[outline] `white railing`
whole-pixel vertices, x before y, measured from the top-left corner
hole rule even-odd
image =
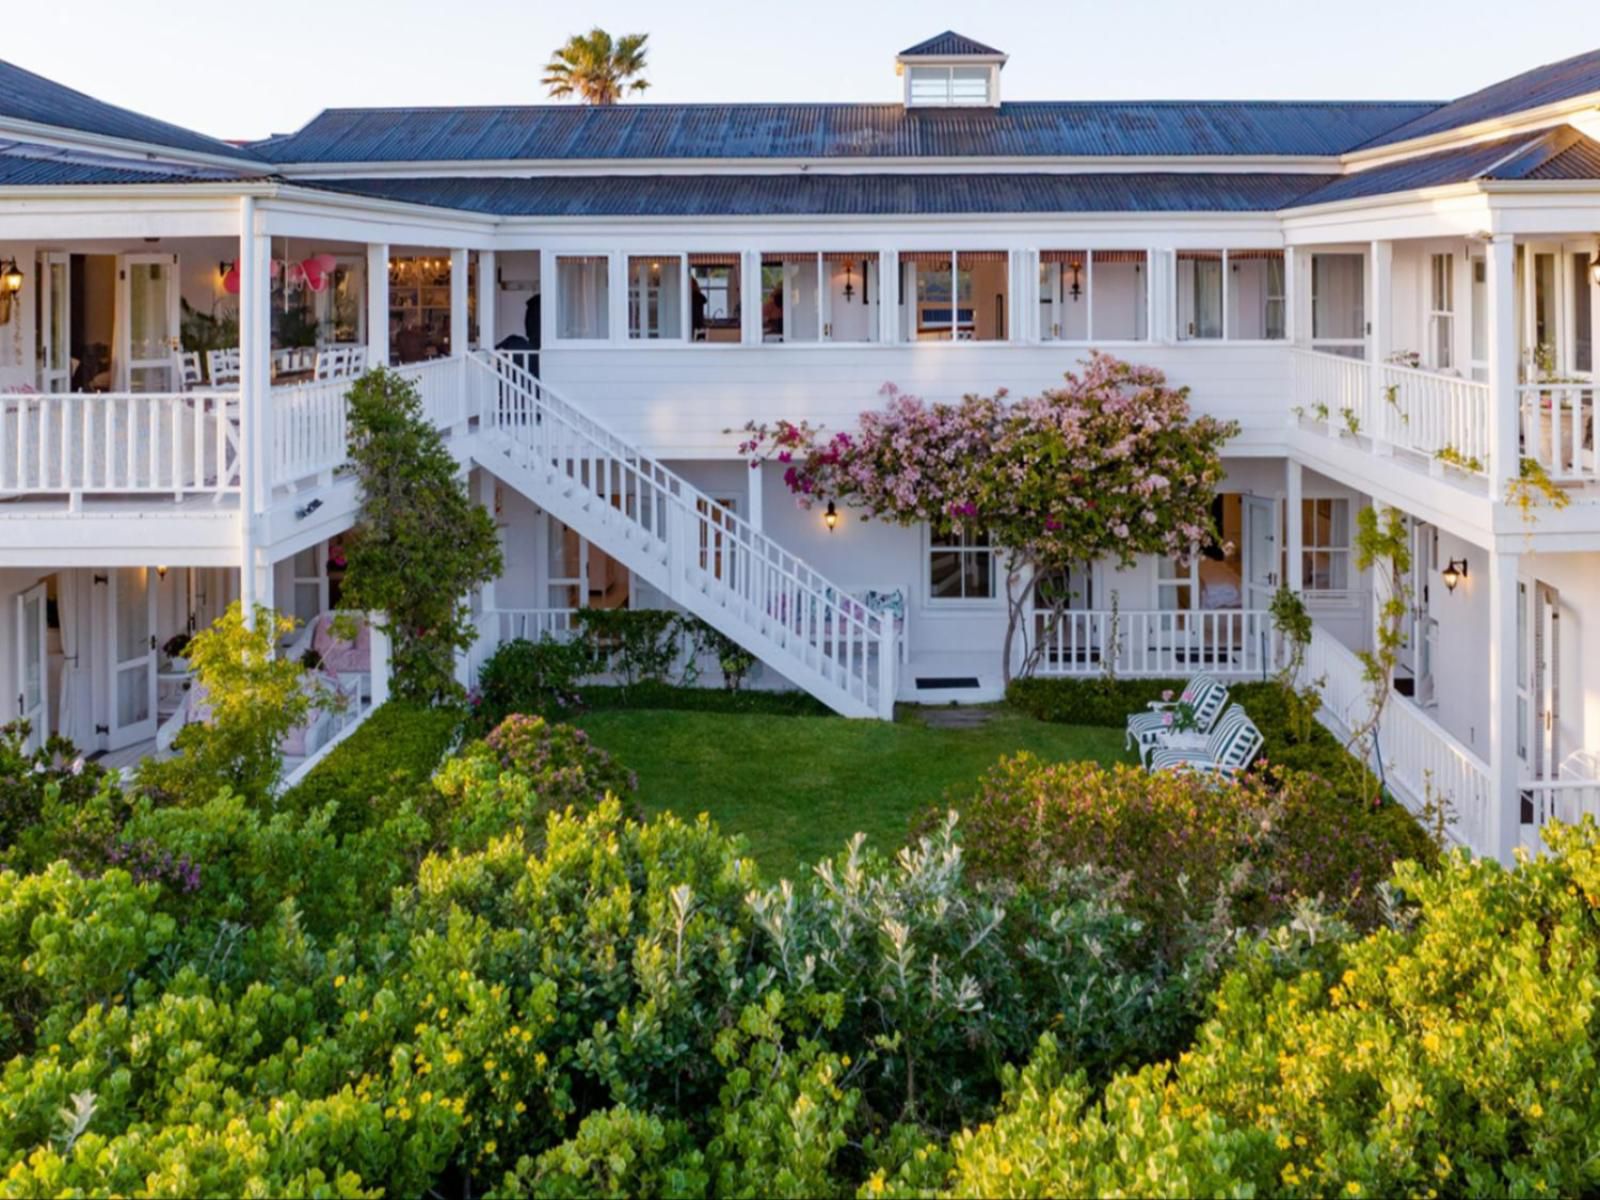
[[[1277,652],[1270,614],[1263,610],[1216,610],[1181,612],[1166,610],[1146,611],[1070,610],[1051,626],[1043,613],[1034,619],[1035,637],[1041,649],[1036,673],[1045,676],[1088,676],[1110,674],[1125,676],[1186,677],[1203,670],[1226,676],[1261,678],[1274,669]]]
[[[1600,480],[1595,449],[1596,386],[1591,380],[1570,382],[1523,384],[1518,388],[1522,438],[1522,454],[1538,462],[1552,479],[1559,482],[1591,483]]]
[[[336,470],[346,462],[348,441],[347,394],[358,375],[271,388],[270,396],[273,443],[271,479],[274,486]],[[464,360],[458,358],[445,358],[393,368],[396,374],[417,385],[425,417],[437,428],[450,428],[468,421],[471,415]]]
[[[1533,850],[1545,849],[1541,831],[1547,823],[1558,820],[1572,825],[1588,814],[1600,822],[1600,780],[1586,779],[1527,779],[1519,784],[1519,804],[1522,814],[1519,843]]]
[[[872,613],[794,554],[585,413],[502,354],[477,357],[477,405],[483,429],[504,434],[517,449],[513,460],[540,475],[549,489],[546,506],[572,504],[561,519],[597,530],[613,544],[591,537],[615,557],[637,552],[646,570],[659,576],[670,599],[741,640],[778,670],[844,712],[890,717],[895,693],[895,633],[892,622]]]
[[[74,498],[88,494],[166,493],[178,499],[188,495],[234,493],[239,487],[239,396],[232,392],[185,393],[39,394],[0,394],[0,494],[65,494]]]
[[[1486,472],[1489,461],[1489,388],[1486,383],[1384,363],[1380,368],[1382,392],[1375,435],[1397,447],[1418,453],[1433,461],[1444,448],[1452,448],[1462,462],[1478,462]]]
[[[1447,804],[1453,814],[1452,837],[1480,854],[1494,854],[1494,798],[1489,765],[1406,698],[1392,693],[1386,703],[1376,731],[1376,753],[1368,757],[1370,766],[1380,770],[1384,781],[1414,813],[1430,802]],[[1301,678],[1319,683],[1323,704],[1318,716],[1341,738],[1349,737],[1354,729],[1365,724],[1371,705],[1371,690],[1360,658],[1321,628],[1314,628]]]
[[[1334,432],[1348,429],[1346,413],[1352,414],[1362,435],[1370,434],[1375,429],[1376,417],[1372,405],[1370,364],[1362,360],[1301,348],[1294,348],[1292,352],[1294,364],[1294,401],[1303,420],[1326,421]]]

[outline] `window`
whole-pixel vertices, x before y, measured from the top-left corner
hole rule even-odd
[[[1302,582],[1306,591],[1342,591],[1349,589],[1350,555],[1350,502],[1345,499],[1318,498],[1302,500]]]
[[[736,343],[741,342],[741,274],[739,253],[701,253],[689,255],[691,333],[693,340],[703,342]]]
[[[1472,378],[1480,382],[1487,381],[1487,305],[1486,260],[1480,257],[1470,259],[1471,276],[1470,293],[1470,349]]]
[[[961,534],[931,534],[929,553],[929,592],[931,600],[989,600],[997,596],[993,553],[987,533],[968,531]]]
[[[1142,340],[1147,337],[1148,300],[1146,251],[1095,250],[1049,250],[1040,252],[1039,274],[1040,290],[1040,336],[1044,341]]]
[[[1429,365],[1438,370],[1449,370],[1453,365],[1454,321],[1454,258],[1450,253],[1430,255],[1429,310]]]
[[[1182,557],[1158,558],[1157,589],[1157,608],[1166,611],[1191,611],[1195,606],[1195,601],[1198,554]]]
[[[879,280],[878,255],[874,252],[843,251],[839,252],[772,252],[761,255],[761,298],[762,340],[766,342],[876,342],[879,337]]]
[[[1593,347],[1591,318],[1590,253],[1583,252],[1572,255],[1573,320],[1574,324],[1573,349],[1573,368],[1577,371],[1588,373],[1593,370]]]
[[[609,260],[604,256],[559,256],[556,261],[558,306],[557,337],[564,339],[602,340],[609,337]]]
[[[1283,254],[1280,250],[1196,250],[1177,253],[1177,332],[1180,340],[1282,340],[1285,335],[1285,274]]]
[[[655,255],[651,256],[630,256],[628,260],[628,335],[631,340],[681,340],[684,336],[683,311],[683,265],[679,255]]]
[[[1358,359],[1365,355],[1364,281],[1365,263],[1362,254],[1344,253],[1312,255],[1312,343],[1314,349]]]
[[[292,561],[293,583],[293,616],[302,623],[310,621],[325,610],[324,585],[325,581],[324,566],[327,560],[326,544],[320,542],[295,554]]]
[[[901,284],[901,338],[905,341],[1003,341],[1009,338],[1009,254],[1005,251],[907,251],[900,254]]]
[[[907,104],[914,106],[984,106],[991,103],[991,69],[986,66],[913,66],[908,68],[908,83]]]

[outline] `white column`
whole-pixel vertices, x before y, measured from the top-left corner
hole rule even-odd
[[[468,304],[468,250],[459,248],[450,250],[450,311],[451,315],[450,336],[450,357],[463,357],[470,350]]]
[[[883,248],[879,253],[880,340],[887,344],[899,341],[900,268],[897,251]]]
[[[747,518],[752,528],[759,532],[764,531],[764,473],[762,465],[758,463],[747,471],[748,509]]]
[[[1298,326],[1300,306],[1298,293],[1299,263],[1299,251],[1293,246],[1284,248],[1284,323],[1286,343],[1291,346],[1297,345],[1301,341]]]
[[[476,298],[479,332],[478,347],[485,350],[492,350],[498,338],[496,324],[498,288],[496,254],[491,250],[479,250],[478,255],[476,289]]]
[[[381,613],[373,613],[368,616],[370,636],[371,698],[373,707],[380,705],[389,698],[390,686],[391,645],[388,633],[379,625],[383,618]]]
[[[1517,336],[1514,285],[1514,237],[1509,234],[1495,234],[1486,247],[1486,281],[1488,345],[1490,494],[1497,502],[1504,499],[1507,483],[1520,473]]]
[[[390,361],[389,270],[390,246],[386,243],[368,243],[367,248],[367,329],[368,361],[370,366],[388,366]]]
[[[1297,595],[1303,591],[1303,469],[1300,463],[1291,459],[1286,462],[1286,503],[1285,526],[1286,556],[1286,586]]]
[[[257,522],[269,493],[268,466],[271,460],[268,444],[271,356],[270,268],[271,238],[258,231],[254,197],[242,197],[240,204],[239,258],[240,402],[240,595],[246,627],[254,627],[254,609],[259,600],[256,548],[259,542]]]
[[[1381,427],[1388,410],[1383,394],[1383,367],[1391,351],[1392,337],[1392,273],[1393,243],[1387,240],[1376,240],[1371,243],[1370,256],[1368,316],[1369,324],[1369,413],[1362,416],[1375,427],[1364,430],[1371,440],[1373,453],[1382,454],[1390,452],[1392,446],[1382,435]]]
[[[1479,848],[1509,864],[1520,833],[1519,764],[1517,753],[1517,617],[1518,555],[1499,552],[1488,555],[1490,615],[1488,646],[1489,656],[1489,759],[1491,779],[1489,834],[1492,844]]]

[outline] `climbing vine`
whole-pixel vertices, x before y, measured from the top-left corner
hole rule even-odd
[[[1536,508],[1546,506],[1559,510],[1570,504],[1570,496],[1554,483],[1542,465],[1532,457],[1521,457],[1518,476],[1507,483],[1505,503],[1515,505],[1525,523],[1532,524],[1537,518]]]
[[[459,466],[437,429],[425,418],[416,386],[395,373],[379,367],[360,378],[348,392],[350,458],[362,491],[357,521],[346,542],[347,567],[341,604],[344,608],[382,613],[381,624],[393,641],[394,693],[401,698],[425,702],[458,696],[460,689],[454,677],[455,654],[472,646],[475,636],[467,595],[500,574],[503,561],[492,516],[470,499]]]
[[[1347,747],[1366,769],[1354,772],[1356,789],[1371,806],[1380,800],[1381,764],[1378,760],[1377,732],[1392,694],[1393,677],[1405,639],[1404,623],[1410,609],[1411,594],[1408,582],[1411,564],[1410,539],[1404,516],[1397,509],[1369,507],[1359,512],[1356,542],[1358,570],[1376,569],[1383,586],[1379,589],[1374,649],[1358,653],[1368,694],[1368,711],[1351,729]]]
[[[1286,587],[1279,587],[1268,607],[1274,626],[1283,640],[1285,652],[1284,664],[1276,674],[1291,735],[1298,744],[1309,741],[1315,716],[1321,706],[1320,679],[1301,684],[1301,678],[1312,636],[1313,622],[1303,597]]]

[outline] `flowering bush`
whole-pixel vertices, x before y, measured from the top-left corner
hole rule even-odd
[[[1080,373],[1067,373],[1064,386],[1012,403],[1005,393],[967,397],[956,404],[929,404],[886,384],[884,409],[862,413],[857,431],[827,434],[804,423],[749,424],[739,450],[757,462],[772,458],[784,465],[783,480],[804,506],[834,498],[875,517],[905,525],[929,524],[936,532],[983,531],[1005,552],[1009,619],[1002,669],[1010,677],[1013,639],[1030,636],[1025,616],[1034,579],[1053,577],[1078,564],[1109,556],[1126,567],[1140,554],[1184,555],[1216,536],[1210,509],[1222,471],[1219,447],[1238,430],[1235,424],[1190,415],[1187,388],[1170,388],[1161,372],[1095,352]],[[1046,626],[1060,620],[1069,599],[1062,589],[1044,589],[1032,599],[1048,608]],[[1025,645],[1023,675],[1031,672],[1042,647]]]

